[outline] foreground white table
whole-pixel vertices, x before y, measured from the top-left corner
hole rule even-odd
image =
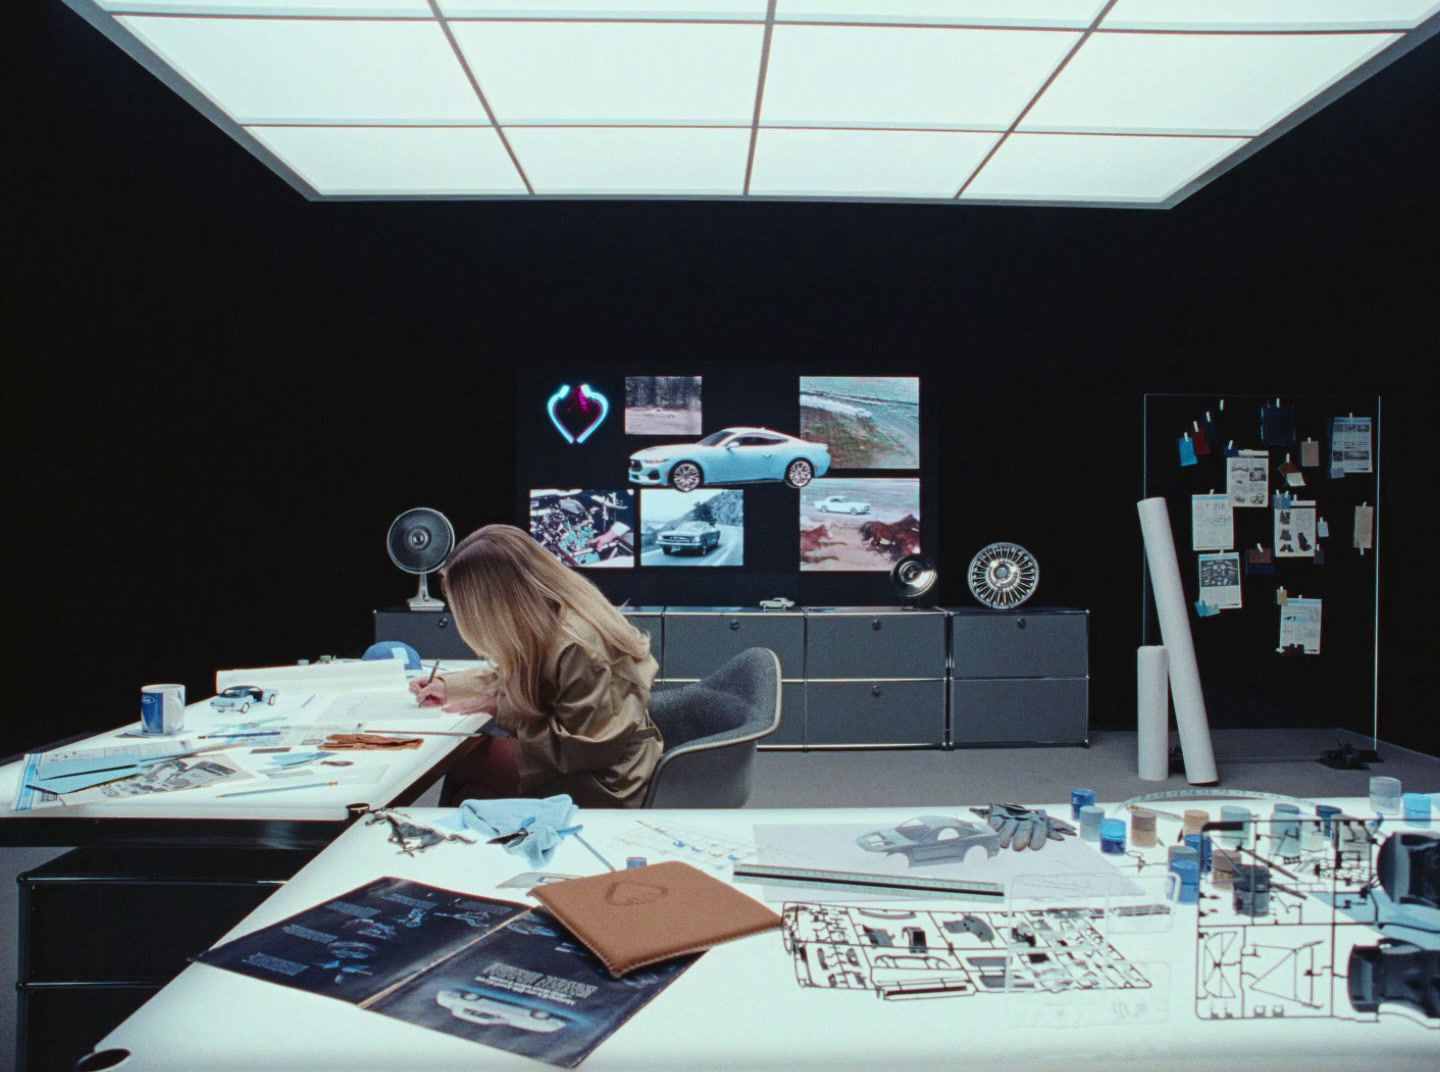
[[[1112,1069],[1118,1065],[1212,1070],[1222,1066],[1321,1069],[1434,1069],[1440,1059],[1440,1032],[1404,1017],[1384,1016],[1373,1024],[1321,1019],[1206,1021],[1195,1015],[1195,908],[1177,905],[1169,933],[1112,934],[1108,939],[1152,984],[1144,990],[974,995],[918,1001],[881,1001],[871,992],[801,988],[778,931],[757,935],[710,951],[584,1062],[587,1069],[774,1068],[846,1069],[1047,1067]],[[412,1070],[541,1068],[536,1062],[312,995],[199,964],[193,965],[96,1047],[130,1051],[119,1067],[127,1069],[243,1070]],[[415,858],[397,855],[381,825],[352,827],[227,937],[248,933],[386,874],[507,900],[526,901],[522,892],[496,884],[528,868],[523,859],[491,846],[440,845]],[[968,814],[949,805],[900,809],[746,810],[723,812],[584,812],[586,838],[620,868],[625,862],[610,855],[639,821],[749,841],[756,825],[861,823],[881,829],[921,814]],[[584,846],[566,838],[547,870],[591,875],[604,869]],[[1158,862],[1175,831],[1161,827],[1162,847],[1148,852]],[[430,820],[446,813],[438,809],[417,809],[409,814]],[[937,910],[944,902],[911,902],[902,907]],[[1366,816],[1363,802],[1345,802]]]

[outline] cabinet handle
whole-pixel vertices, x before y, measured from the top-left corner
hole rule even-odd
[[[1022,629],[1022,630],[1026,628],[1026,619],[1022,617],[1016,619],[1017,628]]]
[[[729,628],[733,631],[737,631],[740,629],[741,625],[740,621],[736,619],[732,619],[729,623]]]
[[[871,690],[872,696],[879,697],[881,694],[881,687],[878,685],[872,685]]]
[[[877,618],[872,620],[872,629],[878,631],[882,629],[882,621]]]
[[[437,622],[437,628],[444,629],[448,627],[449,621],[448,616],[442,615]]]

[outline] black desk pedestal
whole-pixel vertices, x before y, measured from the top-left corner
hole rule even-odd
[[[311,850],[182,848],[86,848],[75,849],[18,877],[19,944],[16,1068],[21,1072],[67,1072],[108,1033],[185,967],[189,958],[207,949],[315,855]]]

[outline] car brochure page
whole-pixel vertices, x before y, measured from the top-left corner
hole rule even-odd
[[[618,979],[550,916],[528,906],[386,877],[204,953],[195,960],[274,983],[333,997],[398,1019],[564,1067],[573,1068],[697,958],[682,958]]]

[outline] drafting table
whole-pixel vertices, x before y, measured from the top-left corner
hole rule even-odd
[[[1170,916],[1131,927],[1107,926],[1103,940],[1143,977],[1144,987],[1026,992],[973,992],[924,1000],[882,1000],[874,991],[798,985],[799,969],[779,931],[755,935],[711,950],[585,1061],[585,1069],[763,1068],[767,1069],[1114,1068],[1117,1062],[1200,1072],[1234,1064],[1351,1072],[1364,1064],[1386,1070],[1434,1069],[1440,1051],[1440,1023],[1384,1013],[1372,1022],[1292,1016],[1201,1018],[1197,996],[1197,908],[1173,904]],[[122,1069],[427,1069],[539,1069],[540,1063],[329,999],[194,963],[95,1048],[128,1051]],[[525,902],[524,893],[497,884],[529,868],[524,859],[493,846],[442,844],[411,858],[387,843],[386,826],[354,825],[229,934],[234,938],[387,875],[486,896]],[[969,815],[954,805],[896,808],[697,811],[581,811],[586,839],[621,869],[640,821],[689,839],[691,848],[712,837],[723,851],[749,852],[759,828],[776,824],[891,828],[920,814]],[[604,870],[584,846],[566,838],[546,870],[590,875]],[[978,906],[939,901],[884,904],[884,909],[969,912]],[[1139,872],[1165,872],[1165,846],[1177,833],[1160,820],[1160,845]],[[1371,815],[1363,801],[1332,801],[1358,816]],[[1106,857],[1122,875],[1138,862],[1128,857]],[[414,809],[414,817],[434,821],[441,809]],[[1301,976],[1283,985],[1331,985]],[[1366,942],[1379,939],[1373,930],[1353,927]],[[1050,806],[1051,814],[1069,815],[1068,806]]]
[[[0,766],[0,844],[40,846],[131,845],[317,848],[333,840],[359,807],[410,803],[441,775],[455,750],[491,719],[486,715],[454,716],[434,709],[400,710],[396,716],[358,717],[341,703],[334,714],[310,714],[293,705],[258,706],[243,714],[213,709],[207,699],[187,705],[184,730],[175,740],[196,741],[201,735],[251,722],[256,732],[277,725],[335,722],[398,731],[424,731],[418,749],[338,752],[335,758],[352,761],[345,767],[315,766],[312,782],[340,780],[342,785],[219,799],[219,793],[265,787],[266,783],[252,780],[100,804],[45,808],[20,813],[10,810],[22,778],[23,763],[19,760]],[[65,744],[68,749],[138,744],[139,738],[121,736],[140,727],[134,723]],[[251,766],[250,747],[243,744],[217,755],[233,754],[242,765]],[[267,737],[243,738],[262,748]],[[384,768],[378,777],[365,773]]]

